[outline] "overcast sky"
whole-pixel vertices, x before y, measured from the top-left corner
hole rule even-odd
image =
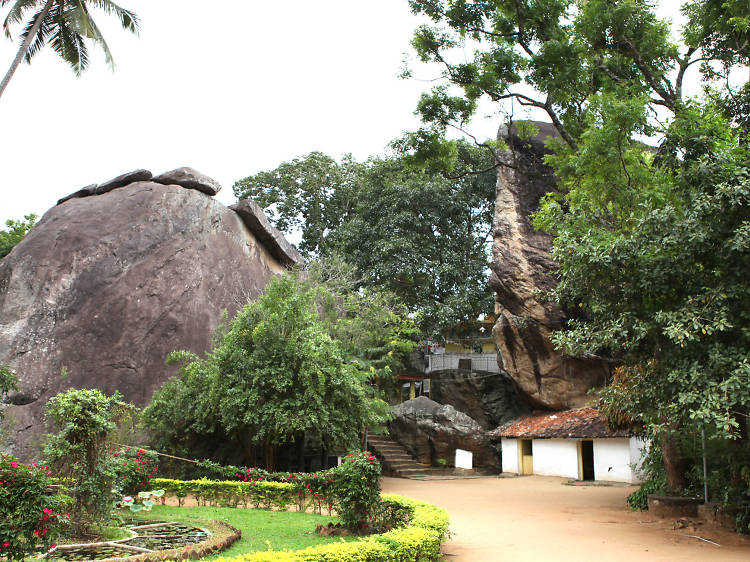
[[[350,151],[358,158],[383,153],[388,141],[419,125],[413,113],[419,94],[431,85],[423,81],[398,79],[403,53],[410,51],[409,40],[419,21],[410,13],[406,0],[287,0],[283,2],[212,0],[120,0],[121,6],[134,10],[143,22],[139,39],[120,29],[116,21],[98,12],[96,19],[107,38],[117,64],[114,74],[96,51],[89,69],[80,79],[49,49],[28,65],[21,65],[0,101],[0,224],[32,212],[42,215],[59,198],[89,183],[100,183],[131,169],[146,168],[157,174],[186,164],[217,179],[224,187],[218,198],[227,205],[235,201],[230,185],[238,179],[317,149],[337,157]],[[5,74],[18,44],[0,36],[0,73]],[[493,137],[499,119],[488,119],[474,129]]]

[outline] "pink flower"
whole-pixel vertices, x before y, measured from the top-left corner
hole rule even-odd
[[[14,468],[18,467],[18,463],[15,461],[11,461],[11,467]]]

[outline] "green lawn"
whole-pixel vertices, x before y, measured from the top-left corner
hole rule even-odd
[[[324,537],[315,533],[316,524],[336,523],[338,518],[301,512],[288,512],[253,509],[209,507],[178,507],[155,505],[148,514],[139,513],[138,517],[173,521],[190,522],[199,526],[201,521],[220,519],[241,530],[242,538],[224,552],[204,559],[211,560],[221,556],[235,556],[250,552],[269,549],[278,550],[286,549],[295,550],[320,544],[341,541],[341,537]]]

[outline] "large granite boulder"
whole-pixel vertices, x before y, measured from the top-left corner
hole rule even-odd
[[[25,458],[32,458],[43,431],[43,410],[48,398],[70,387],[97,387],[108,393],[121,392],[125,399],[143,407],[164,381],[175,374],[175,368],[165,366],[165,356],[175,349],[187,349],[199,354],[205,352],[225,309],[231,315],[242,305],[262,292],[269,278],[300,258],[291,246],[287,255],[277,243],[270,252],[258,237],[279,238],[277,231],[261,233],[256,223],[251,230],[240,215],[203,192],[173,184],[166,185],[148,180],[132,182],[100,193],[90,187],[52,208],[13,251],[0,261],[0,364],[8,364],[20,376],[20,390],[12,395],[6,413],[12,429],[3,447]],[[152,176],[142,170],[130,178]]]
[[[442,459],[446,461],[448,466],[453,466],[456,448],[473,452],[473,463],[475,468],[494,469],[499,467],[499,457],[484,429],[473,419],[449,405],[442,405],[426,397],[421,396],[395,406],[393,412],[394,416],[389,425],[391,436],[402,445],[416,458],[417,462],[435,465]]]
[[[508,166],[499,166],[494,221],[490,285],[496,293],[496,324],[493,331],[500,366],[516,381],[525,398],[532,406],[557,410],[581,406],[587,401],[587,390],[603,385],[608,374],[608,364],[595,360],[581,360],[563,356],[554,349],[550,339],[551,331],[564,327],[566,313],[557,306],[542,299],[541,295],[555,286],[554,263],[550,258],[551,238],[548,234],[535,230],[531,224],[531,216],[538,209],[541,196],[556,189],[556,180],[552,170],[542,160],[548,151],[544,144],[547,139],[558,134],[551,123],[534,122],[539,131],[532,139],[520,139],[515,128],[501,127],[498,138],[506,142],[508,149],[499,153],[499,160]]]
[[[518,387],[508,375],[503,373],[468,373],[464,371],[442,371],[430,374],[430,397],[438,403],[448,405],[468,415],[484,429],[492,429],[510,420],[515,419],[532,411],[520,395]]]

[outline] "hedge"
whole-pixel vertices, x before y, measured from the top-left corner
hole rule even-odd
[[[378,535],[372,535],[357,541],[327,544],[296,551],[271,551],[251,553],[232,558],[218,558],[216,562],[428,562],[437,560],[440,556],[440,545],[448,533],[448,514],[444,509],[416,500],[396,495],[384,494],[382,500],[396,511],[406,510],[410,512],[411,518],[409,526],[397,529]]]
[[[185,497],[189,494],[193,496],[200,505],[218,505],[232,507],[240,506],[260,508],[285,510],[298,503],[294,486],[288,483],[257,481],[214,481],[205,479],[184,481],[158,478],[152,480],[151,484],[154,489],[164,489],[166,494],[174,496],[178,499],[178,503],[181,507]]]

